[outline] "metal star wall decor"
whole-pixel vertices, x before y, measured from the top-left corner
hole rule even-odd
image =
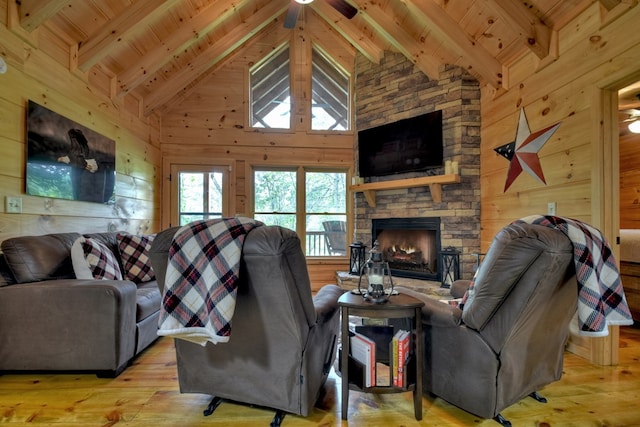
[[[510,161],[510,164],[504,190],[505,193],[511,185],[523,170],[527,172],[543,184],[547,185],[544,176],[538,155],[539,151],[542,147],[550,138],[560,125],[560,122],[533,133],[531,133],[524,109],[521,109],[517,131],[516,140],[494,149],[498,153]]]

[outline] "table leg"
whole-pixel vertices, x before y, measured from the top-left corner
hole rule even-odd
[[[422,420],[422,389],[423,373],[422,375],[423,367],[423,342],[422,331],[421,312],[421,308],[416,308],[416,312],[415,319],[416,325],[415,329],[416,333],[416,337],[415,341],[416,345],[416,378],[414,394],[414,411],[416,420]]]
[[[348,416],[349,386],[348,360],[349,356],[349,320],[348,307],[342,307],[341,314],[341,344],[342,348],[341,361],[341,372],[342,394],[341,398],[342,406],[342,419],[346,421]]]

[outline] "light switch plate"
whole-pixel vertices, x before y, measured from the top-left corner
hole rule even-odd
[[[22,198],[18,197],[11,197],[7,196],[5,199],[5,212],[8,213],[22,213]]]
[[[548,202],[547,211],[547,215],[555,216],[556,214],[556,202]]]

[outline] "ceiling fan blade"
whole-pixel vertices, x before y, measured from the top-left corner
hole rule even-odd
[[[295,27],[302,5],[298,3],[293,0],[291,0],[289,8],[288,8],[284,23],[284,28],[291,29]]]
[[[359,11],[345,0],[326,0],[329,4],[348,19],[353,18],[357,13]]]

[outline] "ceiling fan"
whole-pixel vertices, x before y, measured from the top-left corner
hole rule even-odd
[[[295,27],[300,11],[303,5],[312,3],[315,0],[291,0],[291,3],[287,12],[284,23],[284,27],[290,29]],[[320,0],[325,1],[348,19],[353,18],[357,13],[359,11],[345,0]]]
[[[621,124],[626,123],[630,131],[634,133],[640,133],[640,109],[627,109],[625,110],[619,110],[619,121]]]

